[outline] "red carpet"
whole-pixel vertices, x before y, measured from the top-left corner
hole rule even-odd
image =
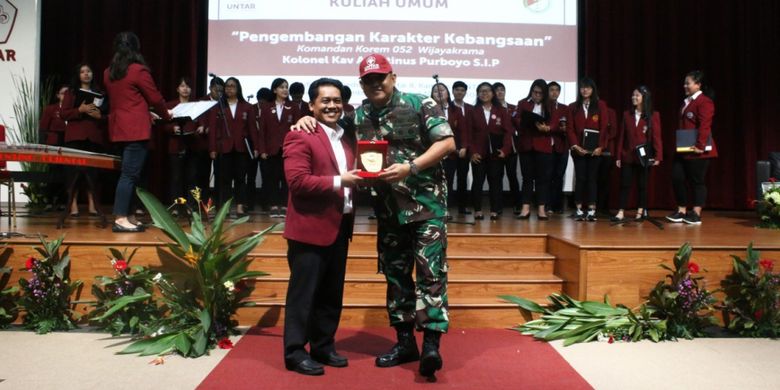
[[[435,387],[451,389],[591,389],[590,385],[549,345],[512,331],[496,329],[477,329],[455,330],[442,337],[441,351],[444,361],[444,368],[437,373],[437,383],[430,383],[417,373],[417,362],[391,368],[378,368],[374,366],[374,356],[392,347],[395,332],[390,328],[340,329],[337,335],[337,351],[349,358],[349,367],[343,368],[326,367],[324,376],[310,377],[287,371],[282,360],[282,328],[252,328],[206,378],[198,388],[203,389],[399,389],[430,388]]]

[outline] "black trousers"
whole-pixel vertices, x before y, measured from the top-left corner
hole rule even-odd
[[[288,264],[291,272],[288,287],[285,308],[284,339],[284,358],[288,364],[297,364],[309,356],[305,349],[307,342],[312,354],[324,355],[335,351],[334,338],[340,319],[343,298],[344,284],[351,218],[344,217],[336,241],[331,245],[325,247],[307,244],[288,239]]]
[[[457,204],[458,209],[462,211],[465,210],[468,204],[468,194],[467,179],[469,168],[469,159],[456,157],[454,158],[449,157],[443,160],[448,189],[448,205]],[[455,180],[457,177],[457,190],[455,190]]]
[[[192,197],[191,190],[198,185],[198,166],[195,153],[188,150],[185,150],[175,154],[168,154],[168,160],[169,174],[168,178],[169,182],[168,197],[172,201],[179,197],[186,198],[190,205],[194,205],[194,200]],[[198,207],[196,205],[190,207]]]
[[[224,204],[230,197],[234,198],[233,204],[237,204],[246,205],[246,177],[247,167],[249,163],[249,155],[245,152],[238,152],[234,151],[229,153],[221,154],[218,157],[218,163],[219,171],[217,177],[220,204]]]
[[[67,165],[64,166],[65,182],[65,191],[84,189],[95,196],[95,201],[98,205],[100,201],[96,196],[98,171],[96,168]],[[89,140],[78,140],[65,143],[65,147],[86,151],[99,153],[103,151],[101,146]],[[72,188],[67,188],[69,183],[73,183]],[[71,205],[65,205],[67,209]]]
[[[531,204],[533,200],[534,188],[536,191],[536,200],[538,205],[545,205],[549,197],[549,193],[554,161],[552,153],[545,153],[534,151],[520,152],[520,161],[523,179],[522,186],[522,204]]]
[[[248,197],[247,205],[251,211],[254,207],[257,202],[258,193],[257,188],[257,178],[258,168],[260,168],[260,158],[250,160],[247,172],[247,199]],[[262,175],[261,178],[262,181]]]
[[[512,199],[512,206],[516,208],[521,206],[523,202],[522,202],[520,190],[520,184],[517,176],[518,164],[518,153],[512,153],[504,158],[503,162],[505,172],[508,180],[510,195],[510,199]],[[501,183],[503,186],[503,179]]]
[[[647,209],[647,185],[649,173],[649,168],[644,167],[639,164],[623,163],[621,169],[621,183],[620,200],[619,209],[627,209],[628,201],[634,179],[636,177],[638,196],[637,208]]]
[[[610,183],[613,173],[616,168],[615,164],[615,160],[613,156],[600,156],[601,161],[599,166],[597,186],[600,190],[597,196],[597,208],[604,211],[609,209],[611,191],[611,187]]]
[[[283,159],[281,154],[270,156],[264,161],[263,166],[265,170],[263,173],[263,186],[265,190],[267,182],[268,187],[267,192],[269,206],[286,206],[287,202],[287,185],[284,173]]]
[[[486,177],[487,177],[489,189],[490,207],[491,212],[499,213],[503,210],[502,197],[502,183],[504,168],[504,163],[502,159],[488,157],[483,159],[479,164],[471,163],[473,180],[472,183],[472,199],[475,212],[482,211],[482,203],[483,185]]]
[[[686,159],[678,157],[673,161],[672,177],[675,199],[678,206],[683,207],[687,206],[689,202],[687,185],[689,182],[693,193],[693,207],[702,207],[706,204],[707,190],[705,183],[706,174],[710,159]]]
[[[574,154],[572,155],[575,167],[575,174],[576,178],[575,185],[575,203],[585,203],[588,205],[595,204],[597,200],[598,190],[598,178],[599,168],[601,161],[601,157],[591,156],[581,156]]]
[[[569,153],[552,153],[553,165],[550,190],[547,205],[551,210],[562,211],[564,208],[564,197],[563,192],[566,169],[568,165]]]

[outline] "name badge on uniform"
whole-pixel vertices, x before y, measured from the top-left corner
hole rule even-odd
[[[496,124],[497,126],[501,126],[501,118],[496,118]]]
[[[648,129],[649,128],[645,125],[644,127],[643,125],[643,133],[646,133]]]
[[[292,123],[293,121],[293,116],[294,115],[290,114],[288,116],[288,123]]]
[[[594,114],[591,119],[593,120],[591,121],[597,121],[599,120],[599,116],[598,114]]]
[[[694,116],[693,112],[689,112],[685,114],[688,119],[693,119],[694,117]]]
[[[242,119],[245,120],[247,120],[247,114],[245,111],[242,115]]]

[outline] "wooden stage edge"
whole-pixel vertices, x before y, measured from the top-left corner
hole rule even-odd
[[[516,307],[496,298],[502,294],[524,296],[539,302],[551,293],[563,292],[578,299],[601,300],[608,294],[611,304],[621,303],[631,307],[637,306],[666,272],[659,265],[670,264],[677,249],[687,241],[694,247],[693,260],[701,266],[707,287],[714,290],[731,269],[731,255],[743,256],[749,243],[762,252],[762,257],[780,261],[780,231],[754,228],[758,220],[753,212],[706,211],[701,226],[663,223],[663,231],[648,222],[614,226],[603,216],[596,222],[577,222],[562,215],[553,215],[549,221],[515,220],[507,209],[498,221],[473,221],[472,216],[458,216],[448,227],[448,250],[451,318],[456,327],[508,327],[523,321]],[[19,217],[17,229],[11,229],[5,216],[0,221],[0,232],[19,232],[29,236],[0,239],[5,246],[0,251],[0,266],[13,267],[10,284],[25,276],[24,260],[34,254],[35,234],[45,234],[49,240],[65,233],[65,245],[69,246],[72,259],[71,278],[85,281],[81,300],[91,299],[89,292],[95,276],[113,274],[107,258],[107,248],[140,247],[135,262],[163,271],[176,272],[178,263],[163,246],[164,234],[154,228],[140,234],[118,234],[97,227],[98,219],[81,217],[67,221],[65,229],[55,230],[56,215]],[[345,307],[342,322],[345,326],[384,326],[388,323],[384,311],[384,279],[376,274],[375,221],[368,219],[367,210],[360,209],[350,250],[345,291]],[[259,279],[253,297],[259,306],[239,311],[239,321],[245,325],[280,325],[283,318],[284,295],[286,291],[286,243],[280,233],[273,233],[249,255],[256,258],[251,268],[270,272],[272,277]],[[236,234],[249,234],[281,221],[256,213],[251,222],[236,229]],[[654,211],[660,221],[668,212]]]

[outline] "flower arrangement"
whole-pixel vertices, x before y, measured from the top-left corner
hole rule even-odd
[[[756,201],[756,208],[760,217],[760,222],[758,226],[762,228],[780,229],[780,185],[775,184],[770,188],[766,189],[763,194],[762,199]],[[770,177],[770,182],[776,183],[776,179]]]
[[[162,310],[158,306],[152,294],[154,289],[153,272],[144,266],[129,266],[138,248],[128,254],[127,249],[120,251],[114,248],[110,248],[108,257],[114,271],[114,277],[100,276],[96,277],[96,283],[92,287],[92,293],[97,299],[94,310],[90,314],[92,321],[99,329],[107,331],[116,336],[125,333],[133,335],[141,333],[152,322],[160,318]]]
[[[18,314],[18,307],[16,303],[18,296],[19,288],[16,286],[7,287],[8,282],[12,271],[11,267],[0,267],[0,329],[4,329],[16,319]]]
[[[23,278],[19,280],[22,294],[19,301],[21,309],[24,311],[23,324],[25,328],[30,329],[42,334],[57,330],[70,330],[76,327],[75,323],[81,316],[71,308],[70,296],[83,284],[80,280],[73,281],[69,280],[70,258],[67,247],[60,255],[60,249],[64,236],[48,242],[42,237],[40,238],[41,246],[34,249],[41,255],[40,259],[31,256],[26,260],[25,269],[32,274],[29,279]]]
[[[650,339],[656,342],[666,338],[666,321],[651,317],[650,313],[643,304],[638,314],[621,305],[613,308],[605,298],[604,302],[586,301],[578,301],[564,294],[553,294],[547,297],[550,302],[549,309],[534,302],[522,298],[511,296],[499,296],[501,298],[518,305],[526,318],[531,320],[512,329],[545,341],[563,339],[565,346],[581,342],[587,342],[599,339],[607,339],[611,344],[614,340],[635,341],[643,339]],[[542,313],[541,318],[535,320],[531,319],[531,313]]]
[[[682,338],[690,339],[706,335],[705,329],[717,323],[713,315],[715,300],[710,291],[706,290],[701,276],[696,276],[701,270],[698,264],[690,260],[692,249],[689,243],[685,243],[677,252],[673,261],[674,269],[662,263],[661,267],[670,271],[663,281],[659,281],[649,294],[647,304],[647,309],[650,314],[667,321],[667,338],[671,339]]]
[[[152,279],[161,292],[161,300],[168,310],[167,315],[151,322],[145,337],[132,343],[120,353],[137,353],[143,355],[159,355],[175,353],[190,357],[202,356],[216,346],[225,347],[229,345],[227,335],[236,334],[237,322],[233,317],[238,307],[254,305],[244,300],[252,293],[254,279],[267,274],[259,271],[247,271],[251,260],[247,256],[275,226],[253,235],[230,239],[227,234],[233,228],[248,221],[248,217],[241,218],[227,225],[226,221],[230,208],[231,200],[227,201],[218,211],[210,224],[202,222],[201,208],[207,216],[212,206],[200,200],[200,189],[195,189],[192,194],[199,206],[198,211],[192,214],[189,233],[185,232],[174,220],[166,208],[152,195],[142,189],[137,189],[138,196],[149,211],[155,226],[163,231],[172,241],[166,245],[174,255],[187,267],[186,276],[195,285],[182,288],[167,276],[159,273]]]
[[[777,338],[780,334],[780,273],[774,272],[774,261],[769,259],[761,259],[758,251],[754,250],[751,242],[747,249],[747,257],[743,259],[738,256],[732,256],[732,272],[721,282],[721,286],[726,296],[724,300],[723,315],[725,324],[728,329],[742,336],[753,337],[768,337]]]

